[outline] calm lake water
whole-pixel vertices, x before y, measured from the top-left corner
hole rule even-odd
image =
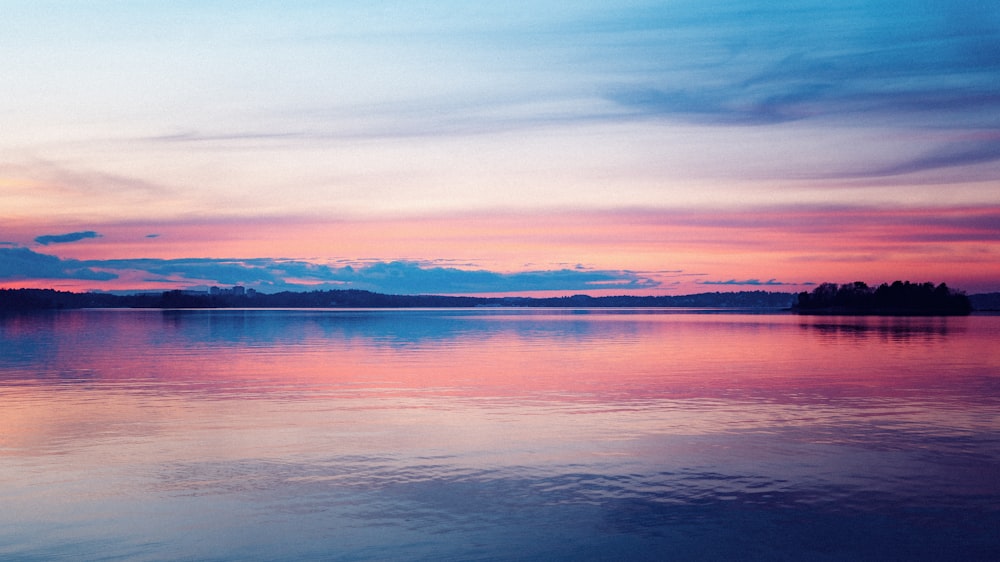
[[[1000,559],[1000,317],[920,318],[850,318],[641,310],[254,310],[174,311],[100,310],[0,317],[0,559],[263,560],[298,558],[344,560],[676,560],[694,559],[881,560]]]

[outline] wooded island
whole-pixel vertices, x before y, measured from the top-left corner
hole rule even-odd
[[[932,283],[914,283],[896,280],[891,284],[881,284],[875,289],[860,281],[848,284],[823,283],[810,292],[801,292],[792,310],[800,314],[932,316],[967,315],[972,311],[971,301],[963,292],[951,290],[944,282],[936,286]]]

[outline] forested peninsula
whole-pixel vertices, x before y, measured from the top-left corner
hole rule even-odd
[[[800,314],[851,315],[943,316],[968,315],[973,309],[970,299],[963,292],[951,290],[944,282],[936,286],[932,283],[912,283],[908,281],[896,281],[891,284],[882,284],[877,287],[869,287],[866,283],[858,281],[848,284],[823,283],[811,291],[798,294],[793,310]]]

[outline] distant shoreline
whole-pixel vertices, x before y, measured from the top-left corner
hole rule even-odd
[[[178,290],[155,293],[138,293],[126,295],[93,292],[79,293],[49,289],[0,289],[0,311],[64,310],[90,308],[135,308],[144,309],[215,308],[456,308],[697,308],[784,310],[805,315],[856,315],[901,316],[954,315],[946,310],[906,307],[859,308],[842,306],[803,308],[798,306],[802,294],[762,291],[712,292],[674,296],[591,296],[582,294],[562,297],[489,297],[430,295],[392,295],[352,289],[300,292],[259,293],[228,289],[217,290],[210,293]],[[1000,311],[1000,292],[968,296],[973,311]]]
[[[93,292],[77,293],[43,289],[0,289],[0,310],[48,310],[94,308],[379,308],[493,308],[516,307],[543,308],[713,308],[790,309],[795,299],[795,294],[760,291],[750,291],[723,293],[718,292],[676,296],[601,296],[577,295],[562,297],[482,297],[435,295],[392,295],[359,290],[336,290],[301,292],[257,293],[228,289],[206,293],[182,291],[120,295]]]

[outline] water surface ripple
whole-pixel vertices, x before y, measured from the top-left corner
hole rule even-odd
[[[0,318],[0,559],[275,560],[305,558],[344,560],[761,559],[1000,560],[1000,317],[934,318],[805,318],[784,314],[706,314],[700,310],[462,310],[247,310],[179,311],[93,310]]]

